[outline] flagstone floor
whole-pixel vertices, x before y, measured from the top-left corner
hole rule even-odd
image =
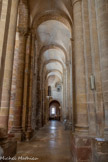
[[[41,162],[72,162],[71,158],[70,147],[70,135],[69,137],[70,132],[68,130],[64,130],[64,127],[61,122],[55,121],[50,121],[49,123],[38,131],[32,139],[31,141],[27,142],[20,143],[19,142],[16,157],[15,155],[16,160],[12,160],[12,162],[30,162],[34,161]]]

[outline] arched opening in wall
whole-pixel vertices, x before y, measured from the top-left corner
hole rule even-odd
[[[37,100],[37,106],[40,110],[37,110],[37,116],[40,120],[36,122],[38,123],[43,123],[42,125],[47,124],[48,120],[51,119],[61,120],[61,118],[64,119],[68,112],[68,108],[70,105],[70,103],[65,101],[70,97],[69,94],[67,95],[68,91],[70,94],[70,90],[67,89],[67,84],[71,82],[69,77],[68,81],[69,80],[67,83],[67,76],[71,75],[66,73],[69,71],[68,61],[71,66],[72,64],[72,44],[71,40],[72,36],[72,22],[69,16],[63,12],[65,14],[60,14],[62,13],[56,10],[54,11],[56,12],[50,12],[48,9],[48,14],[43,12],[43,16],[41,15],[36,14],[36,15],[33,21],[33,29],[34,27],[36,33],[37,51],[37,81],[38,79],[37,86],[38,97]],[[53,100],[60,101],[59,106],[55,106],[53,105],[51,109],[51,103],[49,106],[49,102]],[[61,111],[60,107],[62,107]],[[41,128],[41,124],[40,125]]]
[[[61,117],[61,107],[59,102],[55,100],[51,101],[51,103],[49,105],[49,120],[56,120],[60,121]]]

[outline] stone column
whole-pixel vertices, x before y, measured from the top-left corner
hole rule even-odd
[[[9,23],[11,8],[11,1],[9,5],[9,1],[7,0],[2,0],[0,3],[0,72],[3,72],[2,71],[3,61],[5,57],[4,57],[3,53],[6,47],[7,42],[7,38],[8,34]],[[0,73],[0,77],[1,77],[1,73]]]
[[[73,129],[73,116],[72,118],[73,112],[73,78],[72,65],[72,58],[73,60],[72,55],[73,55],[72,50],[72,46],[71,48],[70,61],[69,70],[70,68],[70,85],[68,86],[70,86],[69,90],[70,94],[70,127],[73,131],[72,127]]]
[[[9,108],[10,94],[11,87],[12,75],[13,58],[14,52],[15,36],[17,22],[17,18],[18,4],[19,0],[12,0],[11,9],[10,20],[8,36],[7,42],[6,53],[4,69],[3,76],[3,81],[1,94],[1,98],[0,113],[0,127],[7,129],[8,127]]]
[[[71,129],[71,119],[72,115],[71,117],[72,113],[72,110],[71,112],[72,107],[71,100],[72,102],[71,93],[71,89],[72,87],[71,82],[71,78],[70,73],[71,75],[71,68],[72,70],[71,65],[71,61],[67,61],[66,65],[67,69],[66,72],[67,70],[66,74],[67,72],[66,83],[66,96],[67,104],[66,109],[68,110],[66,110],[68,114],[67,115],[68,125],[68,129]]]
[[[44,104],[45,114],[46,112],[45,117],[45,124],[47,124],[49,119],[49,107],[48,102],[46,96],[47,98],[47,92],[46,81],[44,79]]]
[[[37,41],[35,37],[35,44],[34,49],[35,47],[34,52],[35,52],[34,63],[34,68],[33,83],[33,96],[32,94],[33,98],[33,102],[32,115],[32,129],[35,130],[36,130],[37,125],[36,124],[36,119],[37,121],[36,117],[36,113],[37,107],[36,108],[37,101],[36,96],[37,98],[37,60],[38,50]]]
[[[19,20],[18,25],[19,37],[19,47],[18,60],[18,64],[16,72],[16,90],[15,103],[14,118],[12,132],[14,132],[15,136],[15,137],[17,140],[21,140],[22,138],[22,117],[23,101],[23,94],[24,82],[24,78],[25,62],[26,48],[26,44],[28,29],[29,18],[28,11],[28,1],[26,0],[20,0],[19,7]]]
[[[75,131],[78,132],[85,134],[88,132],[88,121],[87,106],[86,89],[85,72],[85,68],[84,51],[83,33],[82,18],[82,0],[73,0],[73,11],[74,31],[74,53],[75,59],[74,57],[75,65],[75,88],[76,92],[75,96],[76,100],[75,117]]]
[[[28,111],[27,109],[28,112],[27,117],[27,126],[26,139],[29,140],[31,138],[32,134],[32,130],[31,123],[32,115],[33,101],[32,96],[33,98],[33,69],[34,71],[33,64],[34,66],[33,62],[35,57],[34,53],[35,55],[35,50],[34,52],[35,48],[35,35],[32,35],[32,45],[31,49],[30,62],[30,67],[29,80],[29,84],[28,95],[29,93],[28,98],[28,103],[27,107]]]
[[[95,0],[96,9],[97,21],[98,36],[99,44],[100,61],[101,65],[101,70],[102,82],[103,96],[104,104],[105,120],[105,127],[104,131],[105,133],[105,137],[108,138],[108,0]]]
[[[72,32],[71,45],[72,50],[71,59],[71,65],[72,63],[71,70],[70,70],[71,72],[70,76],[71,74],[71,89],[72,93],[71,91],[72,95],[71,98],[72,96],[72,130],[74,133],[75,127],[75,95],[76,97],[75,92],[76,92],[75,89],[75,67],[74,56],[75,58],[74,53],[74,45],[73,34],[74,36],[73,32],[74,32],[72,28]]]
[[[19,45],[19,34],[17,30],[16,34],[15,45],[14,53],[13,68],[12,76],[11,89],[10,100],[9,113],[8,128],[8,133],[11,131],[13,123],[13,114],[15,106],[14,107],[15,103],[15,99],[16,85],[16,73],[17,65],[18,61],[17,63],[18,58],[16,57],[18,57]]]
[[[62,114],[62,120],[64,120],[64,116],[65,104],[65,84],[64,75],[64,71],[63,73],[63,101]]]
[[[42,111],[43,109],[42,114],[43,112],[42,117],[42,125],[43,127],[46,123],[45,118],[46,120],[47,112],[47,108],[45,106],[45,85],[46,87],[45,82],[45,76],[43,74],[42,79]],[[43,67],[42,70],[43,72]]]
[[[87,91],[86,89],[87,95],[87,101],[88,109],[89,123],[88,121],[89,125],[89,134],[92,135],[96,135],[96,118],[95,120],[96,114],[96,110],[95,99],[96,101],[95,96],[95,89],[93,90],[91,90],[90,77],[91,75],[95,76],[95,74],[93,70],[94,66],[93,67],[93,62],[91,48],[90,31],[90,22],[91,20],[89,18],[89,13],[88,8],[91,8],[89,7],[91,6],[88,7],[88,1],[84,0],[82,0],[82,16],[83,32],[84,48],[85,64],[86,81],[86,83]]]
[[[41,63],[39,59],[38,60],[37,74],[37,127],[40,128],[42,127],[42,121],[41,123],[42,119],[42,110],[41,107],[42,109],[41,104],[41,77],[42,75],[40,73],[40,67]]]
[[[95,136],[96,134],[98,137],[103,135],[103,110],[102,87],[100,73],[100,63],[99,52],[98,47],[99,49],[98,42],[97,31],[96,18],[95,5],[95,1],[93,0],[89,1],[83,0],[82,3],[83,20],[84,46],[84,51],[86,66],[86,76],[87,94],[88,111],[89,121],[89,135]],[[90,77],[92,74],[95,78],[95,88],[93,89],[91,89],[90,82]]]
[[[67,117],[68,121],[68,129],[72,129],[72,79],[71,81],[72,77],[71,79],[72,72],[71,74],[72,69],[71,62],[72,61],[68,61],[66,67],[67,65],[67,89],[66,87],[67,91],[66,89],[67,93],[67,99],[66,97],[67,103],[67,108],[66,106],[68,114],[68,119]],[[71,58],[69,59],[71,60]]]
[[[63,103],[62,114],[62,118],[63,120],[67,118],[68,114],[67,105],[67,95],[66,82],[66,73],[67,73],[66,69],[64,69],[63,76]]]
[[[67,69],[66,72],[67,70],[66,81],[66,92],[67,96],[66,94],[67,106],[66,108],[68,112],[67,118],[69,123],[70,117],[70,71],[69,66],[70,62],[68,60],[66,65]]]
[[[18,66],[16,72],[17,70],[16,75],[16,90],[15,103],[14,118],[12,131],[15,135],[15,137],[19,140],[21,140],[22,135],[21,131],[22,133],[22,117],[23,101],[23,97],[24,81],[24,75],[25,63],[26,47],[26,41],[27,37],[26,35],[26,31],[20,28],[19,35],[19,47],[18,62]]]
[[[68,102],[69,116],[69,124],[71,124],[72,120],[72,109],[71,111],[72,107],[72,95],[71,92],[72,94],[71,90],[72,86],[71,81],[72,77],[71,79],[71,73],[72,75],[71,70],[72,70],[71,61],[69,61],[67,65],[67,90],[68,96],[67,100]],[[71,58],[70,57],[70,59],[71,59]]]
[[[28,98],[29,94],[29,85],[30,79],[29,81],[30,69],[30,61],[31,47],[31,34],[28,34],[27,38],[26,49],[25,65],[24,80],[24,86],[23,101],[23,113],[22,124],[23,130],[25,133],[27,124],[26,121],[27,123],[27,115],[28,109],[27,111],[28,107],[28,102],[29,96]]]

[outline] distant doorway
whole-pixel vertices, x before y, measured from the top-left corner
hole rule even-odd
[[[52,103],[49,104],[49,120],[59,120],[60,122],[61,116],[61,110],[60,103],[58,101],[54,100],[50,102]]]

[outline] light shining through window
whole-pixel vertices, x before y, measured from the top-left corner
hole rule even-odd
[[[52,115],[56,114],[56,112],[55,108],[52,108],[51,113]]]

